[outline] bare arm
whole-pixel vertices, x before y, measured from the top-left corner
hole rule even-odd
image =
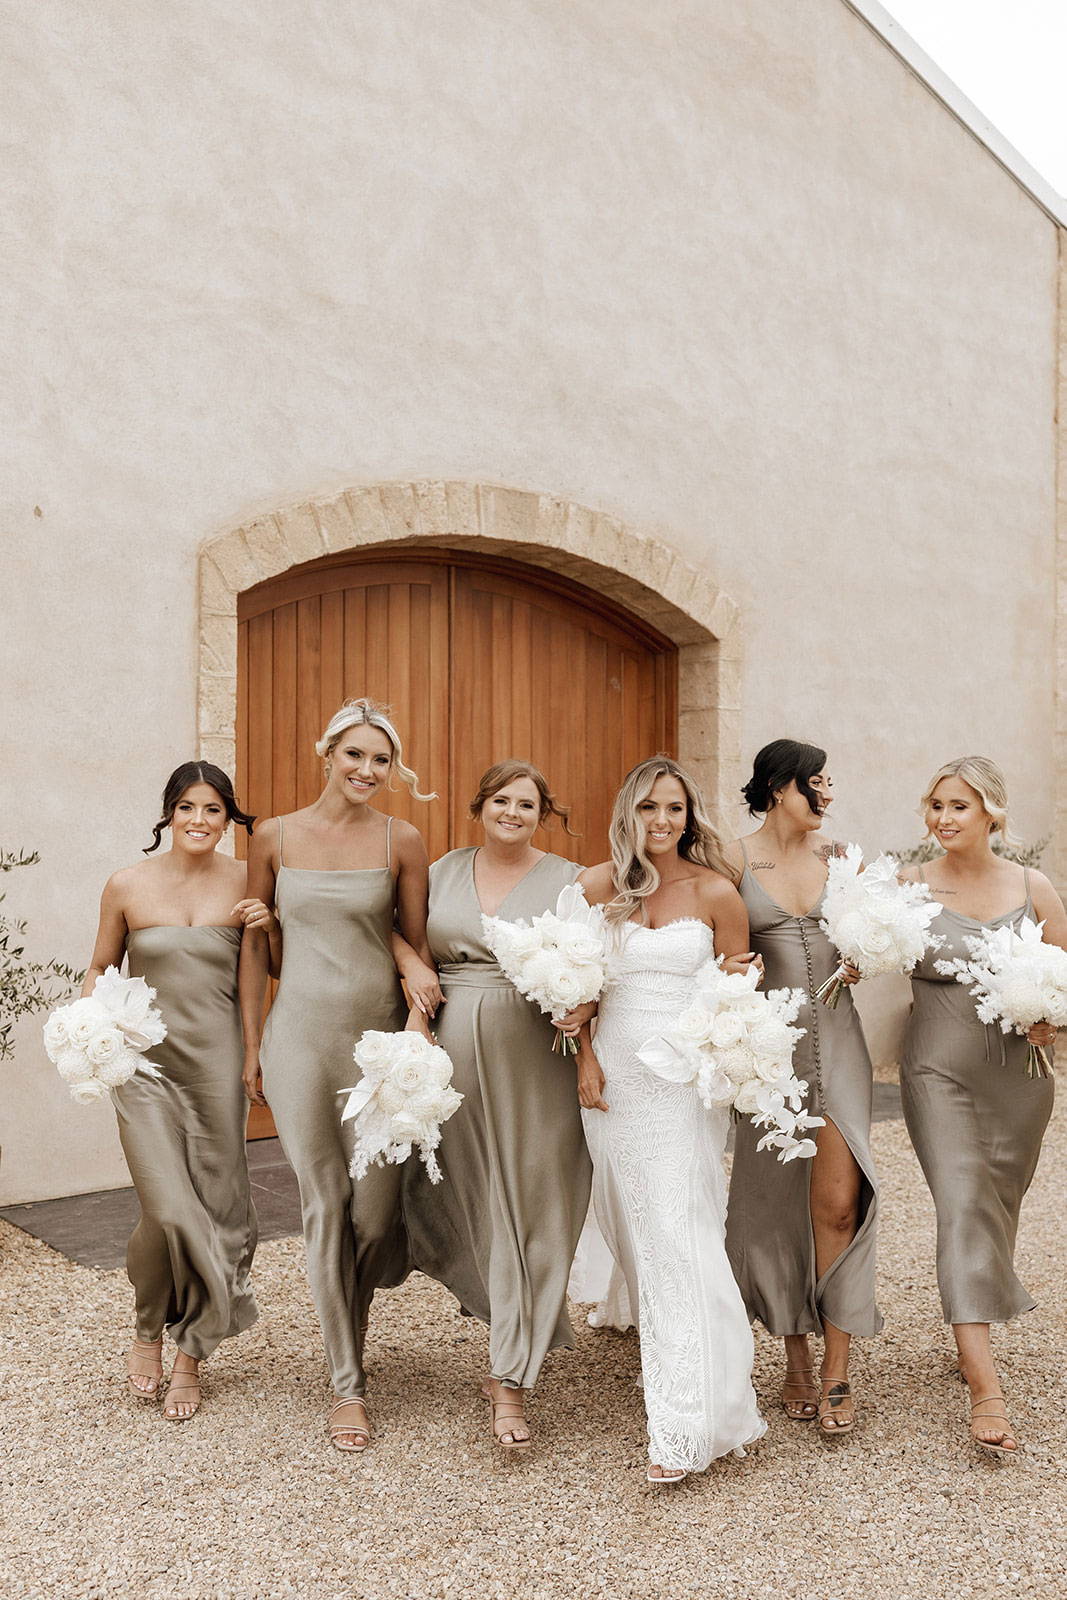
[[[271,963],[271,950],[269,937],[262,927],[249,923],[244,930],[238,966],[238,992],[244,1038],[245,1058],[243,1081],[246,1096],[254,1104],[265,1105],[259,1057],[265,985]],[[248,900],[270,906],[274,903],[276,878],[275,852],[278,838],[278,819],[271,818],[255,830],[249,852],[247,882]]]
[[[394,844],[397,862],[396,888],[397,924],[399,931],[415,955],[428,966],[433,965],[426,935],[429,883],[429,865],[425,844],[420,833],[411,824],[397,823],[395,827]]]
[[[1067,912],[1057,891],[1043,872],[1031,871],[1031,895],[1035,920],[1044,923],[1043,937],[1044,941],[1067,949]]]
[[[98,930],[90,963],[86,973],[81,992],[83,996],[91,994],[97,980],[109,966],[120,967],[124,956],[128,931],[124,910],[125,898],[124,886],[125,872],[113,874],[102,892]]]
[[[750,937],[748,913],[744,902],[736,888],[720,875],[713,875],[706,881],[702,898],[706,921],[712,926],[716,957],[722,957],[724,971],[744,971],[754,959],[754,953],[749,949]]]

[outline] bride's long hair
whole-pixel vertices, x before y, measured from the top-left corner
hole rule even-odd
[[[622,924],[660,887],[660,874],[645,850],[645,830],[637,811],[660,777],[673,777],[682,785],[687,801],[687,819],[678,846],[679,857],[715,871],[736,884],[739,875],[724,856],[721,839],[709,816],[701,791],[689,773],[670,757],[658,756],[639,763],[625,777],[615,799],[609,832],[615,898],[604,908],[608,922]]]

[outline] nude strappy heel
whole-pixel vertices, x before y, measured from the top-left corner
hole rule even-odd
[[[163,1414],[167,1421],[182,1422],[190,1419],[199,1409],[202,1397],[202,1392],[199,1374],[199,1364],[192,1368],[180,1367],[176,1364],[172,1369],[166,1395],[166,1402]],[[169,1409],[177,1405],[189,1405],[191,1409],[185,1414]]]
[[[368,1447],[372,1438],[366,1404],[362,1397],[338,1400],[331,1409],[328,1418],[329,1439],[336,1450],[348,1453],[363,1453]],[[363,1421],[353,1423],[340,1414],[353,1407],[359,1407]],[[355,1435],[354,1442],[341,1442],[348,1435]]]
[[[829,1385],[827,1392],[820,1400],[817,1412],[819,1430],[822,1435],[829,1438],[839,1437],[852,1431],[855,1425],[854,1406],[853,1414],[849,1416],[838,1414],[837,1408],[847,1399],[851,1399],[851,1389],[848,1380],[823,1379],[823,1383]]]
[[[978,1407],[993,1404],[1005,1405],[1004,1396],[997,1394],[982,1398],[972,1403],[971,1412],[970,1437],[976,1448],[1001,1459],[1010,1459],[1019,1456],[1019,1445],[1011,1429],[1010,1422],[1005,1409],[976,1415]],[[993,1429],[1001,1435],[998,1442],[978,1438],[975,1431],[976,1425],[980,1427],[1002,1421],[1005,1425],[1003,1429]],[[1009,1448],[1006,1443],[1009,1438],[1013,1445]]]
[[[806,1367],[786,1369],[782,1385],[781,1406],[787,1418],[794,1421],[805,1422],[814,1421],[818,1410],[818,1399],[789,1399],[785,1392],[790,1389],[813,1390],[818,1397],[818,1387],[814,1382],[814,1367],[810,1365]]]
[[[153,1401],[159,1398],[163,1376],[162,1338],[151,1343],[134,1340],[128,1353],[126,1382],[131,1393],[140,1400]],[[156,1378],[154,1385],[149,1389],[140,1388],[132,1382],[134,1377]]]
[[[494,1442],[505,1451],[521,1450],[531,1448],[532,1438],[515,1439],[513,1428],[506,1425],[498,1431],[498,1422],[510,1416],[517,1421],[527,1422],[522,1401],[525,1393],[522,1389],[511,1389],[504,1392],[518,1397],[518,1402],[495,1398],[488,1383],[482,1387],[482,1394],[489,1402],[491,1431]]]

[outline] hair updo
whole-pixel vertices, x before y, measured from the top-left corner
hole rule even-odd
[[[798,790],[806,799],[813,814],[821,815],[819,800],[811,785],[811,779],[824,768],[827,758],[826,751],[810,743],[780,738],[764,746],[754,759],[752,776],[741,791],[750,814],[767,813],[773,808],[775,791],[795,781]]]
[[[390,708],[364,696],[346,701],[330,720],[315,748],[319,757],[328,758],[351,727],[366,725],[376,727],[386,734],[392,749],[391,779],[393,770],[417,800],[428,801],[438,798],[435,793],[424,794],[419,791],[416,773],[404,764],[400,737],[391,720]]]
[[[491,766],[481,777],[478,791],[470,803],[469,815],[472,820],[479,820],[485,803],[509,784],[520,778],[528,778],[537,789],[540,801],[539,823],[544,824],[549,816],[554,816],[561,822],[565,832],[573,837],[577,837],[569,822],[571,808],[560,804],[550,789],[547,780],[540,770],[531,763],[515,758],[509,758]]]
[[[143,850],[145,854],[154,852],[160,845],[163,830],[171,825],[176,808],[186,791],[197,783],[205,783],[217,791],[225,809],[228,821],[245,827],[248,833],[252,835],[255,816],[244,813],[239,807],[231,780],[223,770],[209,762],[188,761],[176,768],[167,780],[162,797],[161,818],[153,828],[154,842]]]

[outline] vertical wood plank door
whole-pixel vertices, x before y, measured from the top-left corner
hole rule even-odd
[[[262,819],[308,805],[321,793],[324,772],[314,747],[330,717],[347,698],[366,695],[391,706],[407,763],[417,771],[421,789],[439,796],[428,804],[414,800],[402,784],[383,798],[382,809],[413,822],[424,835],[431,860],[458,845],[478,843],[481,829],[466,814],[484,769],[511,755],[538,764],[561,801],[572,807],[573,838],[554,823],[536,836],[540,846],[588,865],[606,858],[611,804],[620,780],[633,763],[658,752],[675,754],[677,733],[677,652],[673,643],[605,598],[559,577],[518,563],[441,550],[323,558],[248,590],[238,597],[237,791],[243,806]],[[250,1138],[273,1133],[269,1116],[253,1111]]]

